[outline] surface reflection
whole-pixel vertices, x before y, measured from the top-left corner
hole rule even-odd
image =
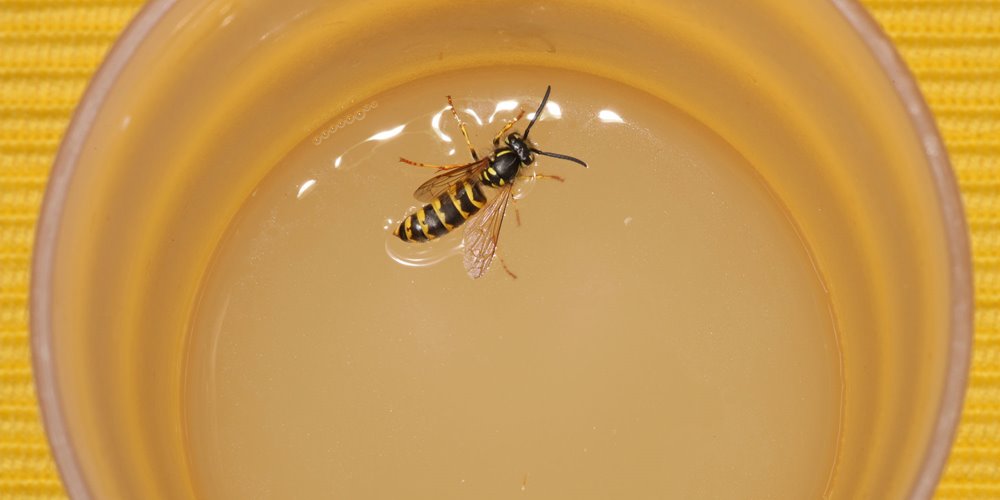
[[[316,183],[316,179],[309,179],[302,184],[299,188],[297,194],[297,198],[300,199],[306,194],[314,187]]]
[[[473,117],[477,124],[477,125],[481,126],[483,125],[483,121],[482,120],[475,111],[469,108],[468,108],[463,111]]]
[[[607,123],[625,123],[621,116],[612,110],[605,109],[599,111],[598,115],[598,119],[602,122]]]
[[[431,120],[431,127],[435,134],[445,142],[452,142],[451,137],[443,132],[441,128],[441,119],[444,113],[448,108],[446,107],[434,114]]]
[[[493,112],[488,118],[488,123],[492,123],[494,120],[497,114],[507,111],[511,111],[517,108],[519,102],[515,100],[504,100],[497,103]]]
[[[403,132],[406,127],[406,124],[402,124],[396,127],[378,132],[367,138],[364,142],[373,141],[385,141],[393,138],[399,135]]]

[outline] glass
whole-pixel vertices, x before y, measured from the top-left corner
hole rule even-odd
[[[259,183],[293,148],[369,98],[418,79],[442,73],[515,64],[588,73],[639,90],[674,107],[722,139],[746,160],[787,212],[825,285],[843,361],[839,448],[828,488],[832,498],[930,496],[942,468],[959,415],[971,341],[971,284],[967,237],[955,184],[940,139],[913,82],[885,38],[858,5],[850,1],[806,2],[647,1],[622,7],[604,2],[378,2],[290,0],[249,5],[231,1],[152,1],[114,48],[81,104],[55,165],[39,228],[32,290],[32,324],[36,372],[46,427],[67,488],[75,498],[186,498],[196,495],[183,417],[185,358],[199,291],[223,235]]]

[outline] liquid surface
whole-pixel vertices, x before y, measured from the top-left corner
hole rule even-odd
[[[824,492],[836,457],[841,387],[837,340],[822,283],[783,208],[737,151],[666,103],[607,80],[538,68],[496,68],[428,78],[355,103],[322,125],[264,179],[232,223],[205,278],[190,333],[184,401],[190,465],[203,498],[783,498],[817,498]],[[461,230],[430,244],[406,244],[391,237],[391,229],[418,204],[411,192],[435,172],[400,164],[399,156],[432,163],[464,163],[471,159],[443,96],[452,94],[479,152],[488,153],[493,134],[522,107],[533,112],[547,84],[553,84],[552,103],[530,134],[538,148],[581,157],[591,168],[540,156],[535,172],[562,175],[567,181],[526,180],[519,191],[520,226],[510,206],[497,251],[519,279],[511,279],[497,263],[484,279],[469,280],[461,264]]]

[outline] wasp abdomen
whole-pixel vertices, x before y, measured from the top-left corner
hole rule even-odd
[[[431,202],[406,217],[394,231],[394,235],[405,241],[425,241],[442,236],[464,223],[485,204],[486,199],[478,183],[459,181],[450,187]]]

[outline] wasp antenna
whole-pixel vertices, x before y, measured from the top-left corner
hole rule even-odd
[[[542,100],[538,108],[528,126],[526,127],[523,139],[527,139],[529,134],[532,127],[539,118],[541,114],[544,109],[550,94],[551,90],[551,85],[548,85]]]
[[[546,152],[539,150],[535,149],[531,149],[532,152],[542,155],[565,160],[571,161],[580,165],[586,168],[590,168],[587,163],[577,158],[566,155],[556,153]]]

